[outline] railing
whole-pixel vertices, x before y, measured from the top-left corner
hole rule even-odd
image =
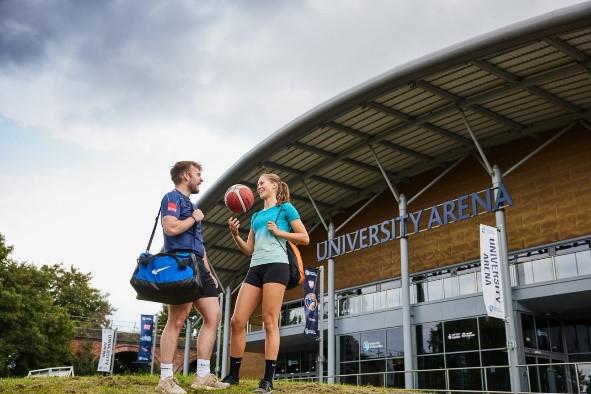
[[[511,393],[509,379],[509,368],[506,364],[502,366],[470,367],[457,368],[413,370],[409,371],[418,390],[441,393]],[[581,362],[577,363],[562,363],[530,364],[517,366],[521,380],[521,393],[571,393],[582,394],[591,392],[591,362]],[[369,382],[380,382],[376,386],[404,388],[405,371],[389,371],[387,372],[373,372],[353,374],[344,374],[334,375],[336,382],[361,385],[365,385]],[[299,374],[304,376],[291,376],[287,375],[278,375],[276,379],[281,379],[297,381],[318,381],[318,376],[309,374]],[[429,380],[438,380],[441,385],[428,384]],[[470,382],[467,378],[470,374],[477,378]]]
[[[41,369],[33,370],[29,371],[27,377],[33,378],[54,377],[70,377],[74,376],[74,371],[73,366],[66,366],[62,367],[57,367]]]

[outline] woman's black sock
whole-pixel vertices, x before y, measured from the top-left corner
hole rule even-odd
[[[240,358],[230,357],[230,370],[229,374],[236,379],[239,379],[239,372],[242,358]]]
[[[265,372],[263,380],[265,380],[271,382],[273,381],[274,373],[275,375],[276,360],[265,360]]]

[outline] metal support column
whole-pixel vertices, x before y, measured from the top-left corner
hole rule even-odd
[[[411,319],[410,304],[410,278],[409,273],[408,242],[408,237],[401,227],[400,249],[401,263],[401,279],[402,301],[403,333],[404,360],[405,380],[405,389],[413,389],[414,385],[413,371],[413,361],[414,357],[412,349]],[[408,214],[406,198],[404,194],[400,194],[399,207],[399,216],[403,217]]]
[[[221,365],[221,361],[222,357],[221,357],[222,331],[222,325],[221,322],[218,326],[216,340],[216,359],[215,372],[216,376],[220,377]],[[220,310],[220,315],[224,304],[224,293],[220,293],[218,297],[219,306]]]
[[[516,343],[516,333],[514,321],[513,300],[512,296],[510,270],[508,261],[508,247],[505,216],[504,208],[500,208],[495,212],[496,226],[499,229],[500,257],[502,269],[502,276],[504,299],[505,312],[506,316],[505,323],[505,328],[509,358],[509,368],[512,393],[517,393],[521,392],[521,385],[519,373],[517,365],[519,364],[518,359]],[[498,187],[502,182],[502,172],[496,164],[493,168],[492,181],[494,187]]]
[[[190,346],[191,337],[192,323],[192,319],[188,318],[186,321],[185,342],[184,352],[183,365],[183,375],[188,377],[189,369]]]
[[[157,313],[154,317],[154,325],[152,339],[153,341],[152,346],[152,350],[150,368],[150,372],[151,376],[153,374],[155,357],[155,353],[156,345],[158,334],[157,332],[158,322],[159,315]]]
[[[229,285],[228,287],[227,285],[226,292],[224,308],[224,318],[223,339],[222,362],[221,374],[224,378],[228,372],[228,365],[229,343],[230,334],[231,328],[230,326],[231,322],[231,308],[232,296],[231,298],[232,291]]]
[[[327,352],[328,360],[327,373],[328,383],[334,383],[335,367],[335,288],[335,277],[334,258],[328,258],[328,306],[327,304],[328,311],[328,347]],[[333,221],[331,220],[328,226],[328,238],[329,240],[333,239],[335,234]]]
[[[323,383],[323,373],[324,368],[323,364],[324,360],[324,324],[323,320],[324,310],[324,267],[320,265],[319,270],[319,292],[320,294],[318,306],[318,323],[319,335],[318,342],[319,350],[318,348],[317,371],[318,379],[320,383]]]

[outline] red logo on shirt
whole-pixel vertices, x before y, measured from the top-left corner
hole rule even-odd
[[[176,212],[177,208],[177,204],[174,202],[168,202],[167,210],[169,211]]]

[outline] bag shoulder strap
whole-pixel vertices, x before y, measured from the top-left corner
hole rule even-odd
[[[154,225],[150,236],[149,241],[147,245],[146,252],[149,252],[157,226],[159,217],[161,212],[161,205],[158,210],[157,216],[156,216]]]

